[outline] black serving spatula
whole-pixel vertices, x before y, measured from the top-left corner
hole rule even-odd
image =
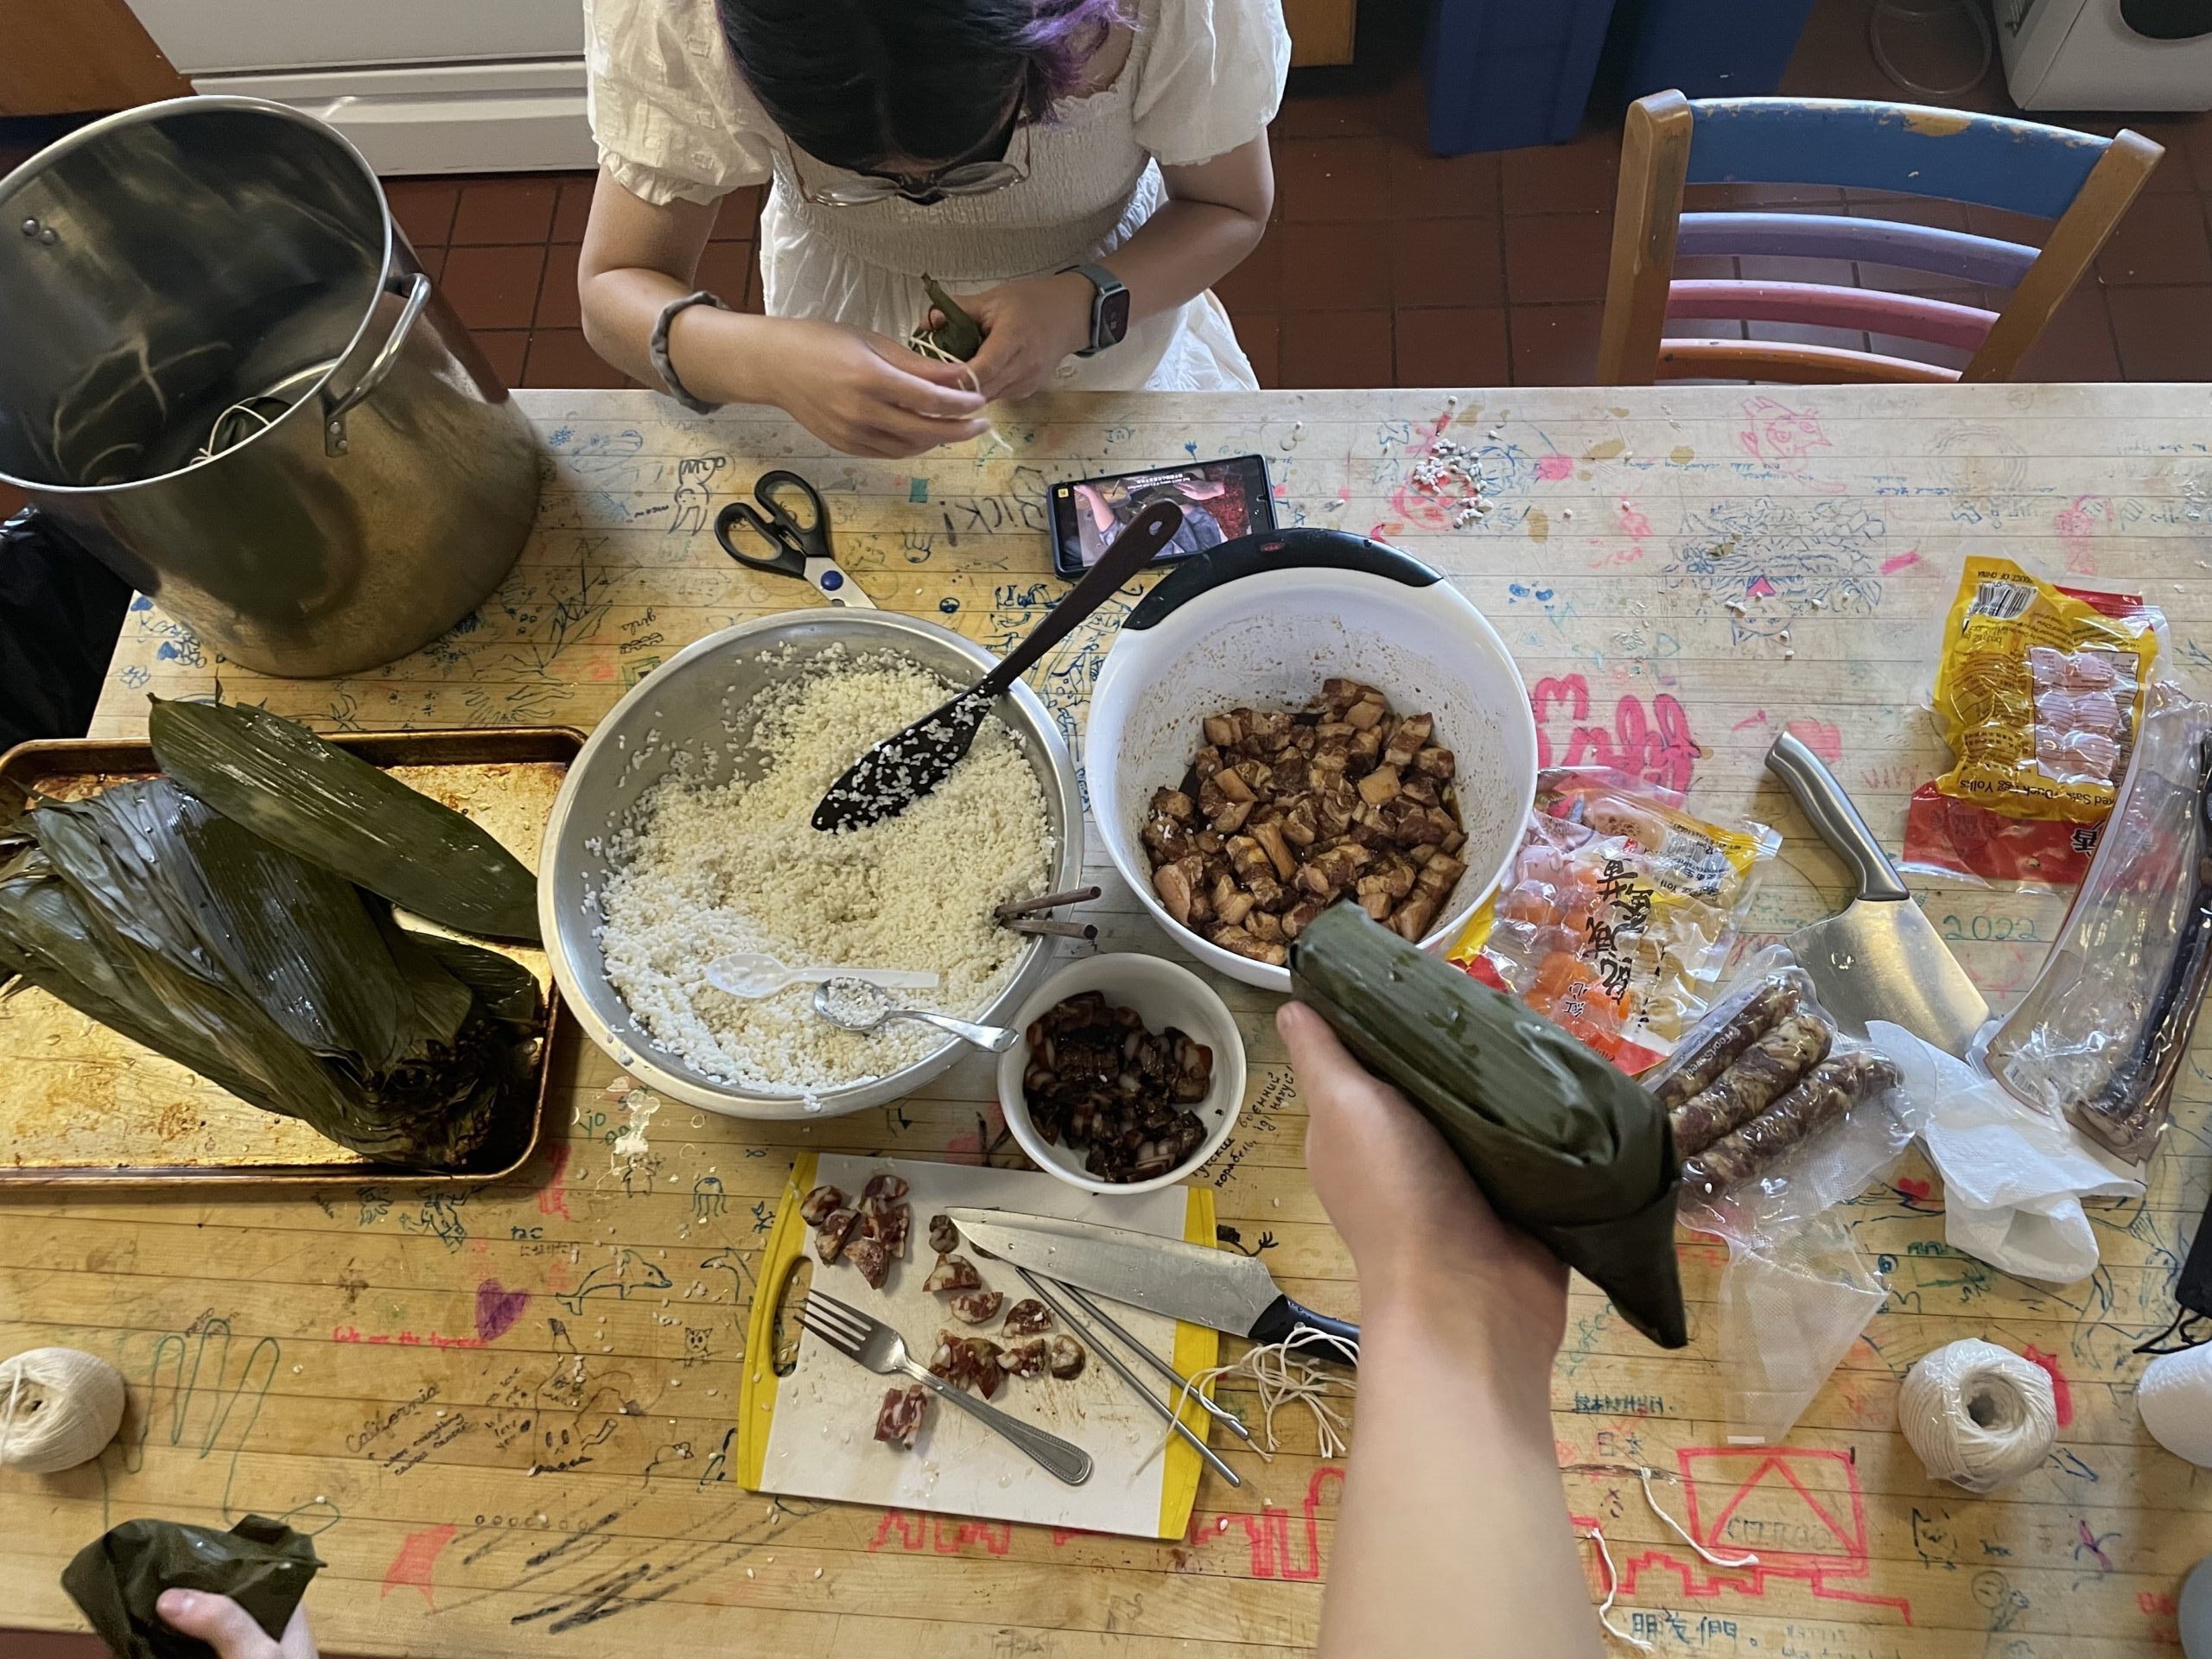
[[[863,827],[894,815],[941,784],[968,751],[985,715],[997,698],[1166,546],[1184,521],[1182,509],[1163,500],[1146,506],[1071,590],[989,674],[925,717],[870,748],[833,785],[813,812],[811,822],[817,830],[836,831]]]

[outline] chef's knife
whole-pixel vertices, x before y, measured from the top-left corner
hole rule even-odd
[[[965,1239],[976,1249],[1038,1274],[1165,1316],[1198,1324],[1262,1344],[1280,1343],[1304,1329],[1338,1341],[1316,1342],[1308,1351],[1346,1360],[1355,1357],[1359,1327],[1308,1310],[1281,1292],[1262,1262],[1238,1252],[1090,1224],[991,1210],[955,1209],[946,1212]],[[1345,1353],[1337,1342],[1352,1344],[1355,1353]]]
[[[1786,731],[1772,745],[1765,765],[1784,782],[1822,839],[1854,868],[1859,882],[1857,896],[1843,912],[1799,930],[1785,941],[1827,1013],[1863,1034],[1868,1020],[1889,1020],[1961,1058],[1989,1014],[1985,1000],[1943,943],[1831,772],[1807,746]]]

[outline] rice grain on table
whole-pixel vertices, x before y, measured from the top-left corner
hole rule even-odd
[[[944,784],[896,816],[861,829],[826,834],[810,823],[816,803],[863,751],[942,704],[949,688],[931,672],[892,652],[853,658],[838,650],[815,659],[799,677],[764,689],[732,723],[752,733],[736,753],[741,777],[715,784],[697,758],[684,756],[607,840],[612,872],[601,899],[600,941],[609,979],[654,1042],[714,1079],[753,1090],[805,1095],[875,1078],[925,1057],[949,1039],[915,1022],[891,1022],[870,1035],[837,1030],[812,1011],[812,986],[797,985],[764,999],[734,999],[707,982],[707,965],[729,951],[764,951],[795,966],[844,965],[937,971],[937,990],[897,994],[901,1003],[964,1016],[976,1013],[1006,984],[1030,940],[994,922],[995,905],[1046,891],[1053,852],[1042,789],[1011,731],[995,715],[986,719],[969,754]]]

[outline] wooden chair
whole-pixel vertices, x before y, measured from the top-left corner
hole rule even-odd
[[[1683,378],[1808,383],[1986,381],[2007,378],[2091,264],[2164,151],[2132,130],[2110,139],[1999,117],[1875,102],[1774,99],[1695,100],[1669,91],[1637,100],[1627,116],[1599,360],[1600,383],[1628,385]],[[1834,186],[1942,198],[2056,220],[2042,251],[2006,240],[1893,220],[1826,213],[1681,211],[1685,186],[1736,182]],[[1913,295],[1814,283],[1671,279],[1676,255],[1777,255],[1849,260],[1934,272],[1980,287],[2012,289],[2001,312]],[[1865,330],[1971,352],[1963,370],[1839,346],[1736,340],[1662,339],[1668,321],[1718,319],[1802,323]]]

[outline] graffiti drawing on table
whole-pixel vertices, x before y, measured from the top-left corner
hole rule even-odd
[[[1883,594],[1878,556],[1886,533],[1885,522],[1855,502],[1821,499],[1806,503],[1768,496],[1749,500],[1718,501],[1684,514],[1673,558],[1663,571],[1667,587],[1692,594],[1698,614],[1725,613],[1732,645],[1763,642],[1777,647],[1777,654],[1795,655],[1792,627],[1822,612],[1843,618],[1872,615]]]
[[[1756,476],[1761,472],[1799,480],[1821,492],[1840,493],[1847,487],[1841,481],[1821,477],[1813,471],[1816,453],[1834,448],[1817,415],[1811,410],[1795,409],[1767,395],[1751,397],[1743,406],[1746,424],[1738,434],[1739,443],[1756,465],[1745,470]]]
[[[682,459],[677,466],[677,481],[672,498],[673,512],[663,527],[664,535],[697,535],[706,529],[711,500],[713,480],[731,464],[728,455],[717,454]]]
[[[641,515],[632,504],[662,467],[640,458],[645,446],[644,434],[634,429],[598,430],[580,435],[571,428],[563,426],[548,435],[548,447],[553,459],[553,472],[542,505],[538,527],[541,531],[625,522]]]

